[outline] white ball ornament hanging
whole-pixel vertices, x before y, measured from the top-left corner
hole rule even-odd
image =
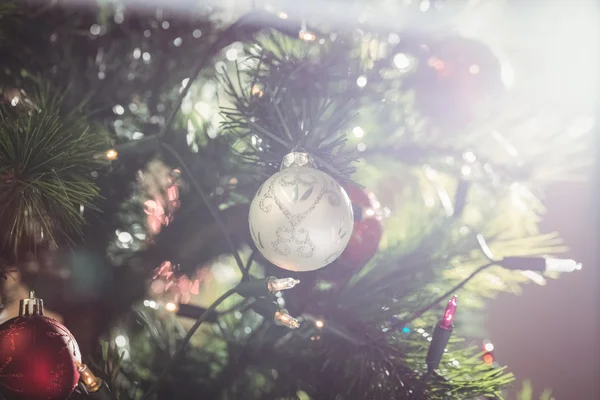
[[[332,177],[317,169],[311,157],[307,153],[294,152],[285,156],[280,171],[265,181],[256,194],[250,205],[249,220],[251,234],[255,244],[264,257],[272,263],[286,270],[302,272],[320,269],[335,260],[344,250],[350,239],[353,228],[353,212],[351,202],[346,192]]]

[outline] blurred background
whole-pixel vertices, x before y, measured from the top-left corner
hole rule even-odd
[[[487,325],[489,329],[490,339],[495,346],[495,356],[499,363],[508,365],[518,380],[531,379],[538,394],[544,389],[551,388],[554,398],[561,400],[579,399],[584,400],[600,399],[600,292],[600,269],[598,265],[598,239],[597,187],[595,178],[593,182],[565,184],[551,188],[547,193],[546,201],[548,212],[543,224],[561,232],[573,258],[579,259],[585,265],[579,273],[566,275],[557,280],[549,280],[546,287],[529,284],[519,296],[504,293],[490,303]],[[514,399],[518,385],[509,392]]]
[[[542,223],[542,230],[558,230],[570,249],[570,256],[581,261],[585,267],[578,273],[565,276],[558,280],[549,280],[546,287],[528,285],[520,297],[504,293],[491,303],[487,322],[498,361],[509,366],[519,380],[530,377],[538,394],[545,388],[552,388],[555,399],[600,399],[600,269],[598,265],[598,245],[597,180],[595,171],[591,170],[586,182],[561,183],[550,187],[544,199],[548,211]],[[513,12],[518,19],[519,31],[528,33],[525,42],[536,45],[529,46],[537,55],[526,59],[530,69],[538,65],[547,85],[560,97],[563,92],[567,99],[569,93],[590,93],[588,106],[597,113],[597,95],[600,91],[598,63],[599,22],[597,1],[545,1],[513,2]],[[577,78],[573,77],[579,72],[583,74]],[[597,71],[586,70],[591,67]]]

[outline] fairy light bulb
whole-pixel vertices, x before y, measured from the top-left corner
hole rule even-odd
[[[287,278],[269,278],[267,284],[268,290],[273,294],[277,293],[281,291],[290,289],[296,286],[300,281],[294,278],[289,277]]]
[[[308,31],[301,30],[299,33],[299,36],[302,40],[307,41],[312,41],[316,40],[316,35]]]
[[[311,32],[307,29],[307,25],[305,20],[304,19],[301,23],[301,28],[299,32],[299,38],[305,41],[312,41],[316,40],[316,35]]]
[[[89,393],[93,393],[99,390],[102,385],[103,381],[92,373],[86,365],[82,363],[76,362],[77,367],[80,374],[80,379],[83,383],[86,389]]]
[[[483,356],[483,360],[487,365],[492,366],[494,361],[494,359],[493,355],[488,353]]]
[[[165,304],[165,310],[173,313],[178,311],[179,307],[176,303],[170,302],[169,302]]]
[[[258,85],[253,85],[251,91],[251,93],[253,96],[262,97],[264,93]]]
[[[582,264],[575,261],[571,259],[567,259],[545,258],[545,271],[550,272],[571,272],[582,269]]]
[[[576,261],[571,259],[561,259],[548,257],[530,256],[526,256],[522,257],[505,257],[500,261],[500,265],[504,268],[511,270],[520,270],[546,272],[573,272],[581,269],[582,265]]]
[[[274,318],[276,325],[285,326],[291,329],[295,329],[299,328],[300,324],[299,321],[290,315],[289,315],[285,309],[283,309],[278,311],[274,314]]]
[[[426,360],[427,367],[429,372],[437,369],[439,365],[453,331],[453,322],[457,308],[457,297],[453,296],[447,304],[443,317],[435,326],[431,338]]]
[[[440,322],[440,328],[448,330],[453,326],[453,322],[455,314],[457,307],[457,298],[455,294],[449,301],[446,307],[443,318]]]
[[[118,152],[114,149],[109,149],[111,150],[106,151],[105,156],[108,160],[116,160],[118,156]]]

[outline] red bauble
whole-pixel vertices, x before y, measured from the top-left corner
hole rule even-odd
[[[383,228],[380,221],[372,217],[366,217],[359,221],[355,221],[352,236],[346,248],[340,257],[340,261],[351,266],[362,267],[377,253],[383,232]]]
[[[346,248],[338,259],[336,263],[325,269],[321,275],[323,278],[337,282],[341,282],[351,277],[355,272],[361,268],[375,255],[378,250],[380,241],[383,234],[383,227],[380,220],[381,216],[377,209],[379,206],[374,198],[369,196],[369,194],[360,188],[354,185],[348,185],[344,187],[348,194],[353,206],[355,219],[352,235]]]
[[[357,219],[362,220],[365,216],[364,210],[372,207],[372,201],[367,192],[361,188],[355,185],[347,185],[344,187],[351,201],[353,208],[358,209],[358,214]]]
[[[79,378],[76,362],[82,362],[78,346],[74,338],[66,328],[55,320],[44,316],[41,300],[32,298],[23,301],[36,300],[40,306],[29,312],[29,306],[26,302],[21,315],[6,322],[0,326],[0,396],[7,400],[66,400],[73,391]]]
[[[374,198],[370,197],[368,193],[363,190],[359,187],[352,185],[347,185],[346,190],[353,205],[355,218],[354,226],[351,238],[346,248],[340,257],[340,261],[351,266],[360,267],[364,266],[377,252],[383,232],[383,228],[376,211],[379,206]]]

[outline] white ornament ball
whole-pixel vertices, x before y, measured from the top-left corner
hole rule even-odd
[[[331,177],[322,171],[307,166],[292,166],[273,175],[260,187],[250,206],[249,221],[251,234],[255,244],[264,257],[272,263],[286,270],[303,272],[322,268],[338,258],[347,245],[353,231],[353,212],[351,202],[345,190]]]

